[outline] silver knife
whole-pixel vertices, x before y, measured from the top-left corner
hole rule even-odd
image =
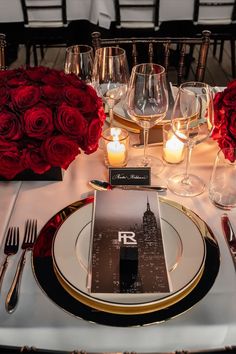
[[[227,213],[224,213],[221,218],[221,222],[223,231],[227,244],[229,248],[232,259],[236,270],[236,237],[233,229],[228,216]]]

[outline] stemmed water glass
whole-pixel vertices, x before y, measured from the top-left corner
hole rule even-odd
[[[107,106],[109,111],[110,125],[113,126],[113,108],[115,104],[119,102],[121,98],[125,96],[127,90],[127,86],[129,78],[129,72],[125,49],[117,47],[104,47],[96,50],[93,71],[93,77],[92,84]]]
[[[74,45],[67,48],[66,51],[64,70],[66,74],[74,73],[75,74],[81,79],[87,82],[87,83],[91,83],[92,74],[94,58],[93,52],[93,48],[87,45]]]
[[[193,174],[189,174],[189,169],[192,151],[195,145],[200,143],[209,137],[212,129],[213,109],[213,100],[211,87],[205,83],[199,82],[187,82],[180,85],[176,98],[171,119],[172,129],[177,138],[187,145],[186,167],[184,172],[170,177],[168,180],[168,186],[171,191],[180,196],[195,196],[200,194],[204,191],[205,185],[201,178]]]
[[[144,138],[144,153],[143,157],[139,157],[130,161],[129,164],[131,165],[143,167],[151,167],[151,173],[155,175],[159,174],[163,167],[163,164],[161,160],[153,156],[147,155],[147,146],[149,133],[149,129],[158,123],[165,117],[168,107],[168,98],[165,68],[160,65],[151,63],[143,63],[145,64],[140,64],[133,67],[129,83],[126,101],[127,111],[132,120],[134,121],[143,128]]]

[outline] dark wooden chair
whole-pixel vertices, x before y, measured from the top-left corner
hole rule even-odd
[[[235,51],[236,29],[236,0],[231,0],[227,1],[217,0],[208,1],[204,0],[194,0],[194,23],[199,34],[203,29],[207,29],[211,31],[211,37],[214,41],[213,55],[216,55],[216,51],[217,45],[220,41],[220,46],[219,61],[221,64],[222,60],[224,47],[224,41],[229,39],[231,47],[231,55],[232,77],[236,77],[235,58]]]
[[[113,0],[115,9],[115,21],[112,27],[112,34],[120,37],[127,36],[152,36],[157,34],[159,36],[173,36],[178,37],[185,36],[187,32],[189,37],[195,36],[195,27],[193,23],[193,17],[189,20],[181,20],[161,21],[161,4],[166,0],[151,0],[148,2],[144,0],[137,1],[135,0]],[[173,9],[170,11],[174,11],[174,7]]]
[[[31,48],[33,48],[34,60],[35,67],[38,65],[37,48],[39,47],[41,51],[41,55],[43,58],[44,54],[43,48],[47,47],[56,47],[67,46],[69,36],[66,6],[66,0],[51,0],[50,4],[44,0],[39,1],[34,4],[34,1],[30,0],[21,0],[22,9],[24,18],[24,34],[26,50],[26,65],[30,65],[30,58]]]
[[[196,37],[196,29],[193,22],[193,17],[188,20],[174,20],[162,21],[163,2],[166,0],[153,0],[148,2],[144,0],[143,1],[127,0],[114,0],[116,20],[112,27],[110,35],[106,36],[106,38],[111,37],[156,37],[154,36],[163,37],[185,37],[187,33],[188,37]],[[191,45],[188,57],[188,67],[186,64],[186,76],[188,75],[190,68],[191,61],[193,60],[194,45]],[[170,11],[174,11],[173,7]],[[146,21],[143,20],[145,17]]]
[[[5,34],[1,33],[0,34],[0,70],[6,70],[5,58],[6,38]]]
[[[201,37],[190,38],[178,37],[177,38],[171,37],[151,37],[143,38],[139,37],[106,39],[102,38],[100,32],[92,32],[92,42],[95,50],[100,47],[111,46],[119,46],[125,49],[127,54],[129,65],[132,66],[142,62],[153,62],[161,64],[164,66],[167,72],[169,80],[178,85],[183,81],[187,79],[185,74],[187,63],[188,54],[192,45],[199,47],[199,51],[197,63],[193,62],[194,77],[193,79],[197,81],[203,81],[204,77],[207,60],[209,46],[210,44],[210,31],[203,31]],[[174,76],[172,71],[172,77],[170,77],[170,71],[171,67],[174,67]]]
[[[130,30],[135,28],[135,30],[140,29],[146,29],[150,28],[154,29],[158,29],[159,25],[158,21],[159,21],[159,0],[152,0],[150,3],[144,0],[137,3],[137,1],[133,0],[126,1],[122,0],[114,0],[115,10],[115,17],[116,15],[115,24],[116,29],[123,29]],[[143,17],[143,11],[147,11],[147,18],[144,22]]]

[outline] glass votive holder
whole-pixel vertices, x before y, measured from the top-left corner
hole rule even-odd
[[[215,206],[225,210],[229,210],[236,207],[236,148],[226,148],[218,151],[214,164],[209,185],[209,197],[212,202]]]
[[[172,130],[171,123],[165,123],[163,126],[163,159],[168,163],[173,164],[177,164],[183,161],[184,157],[185,149],[185,144],[179,139],[177,137]]]
[[[129,141],[129,136],[128,131],[122,128],[115,127],[111,127],[102,132],[102,146],[104,153],[104,159],[106,167],[126,167],[128,159]]]

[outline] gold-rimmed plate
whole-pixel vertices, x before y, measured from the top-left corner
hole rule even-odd
[[[80,301],[99,310],[104,310],[108,312],[122,314],[137,314],[150,312],[162,309],[175,303],[188,294],[197,284],[202,274],[206,254],[204,236],[196,223],[187,213],[183,212],[182,207],[178,204],[164,198],[159,198],[163,240],[169,277],[172,288],[171,292],[167,293],[99,294],[92,294],[87,287],[89,254],[89,245],[91,245],[91,232],[92,204],[89,204],[84,207],[77,210],[69,217],[65,221],[58,230],[53,241],[52,254],[54,264],[55,272],[61,285],[73,296]]]
[[[162,309],[152,311],[148,313],[134,314],[131,316],[120,314],[109,313],[102,310],[97,310],[81,302],[71,295],[60,283],[54,271],[53,261],[51,252],[52,248],[52,242],[56,232],[60,225],[73,213],[77,210],[92,202],[92,198],[88,198],[77,202],[73,203],[62,210],[49,220],[40,233],[37,240],[33,251],[32,260],[32,264],[35,277],[39,285],[44,292],[54,303],[67,312],[75,316],[89,321],[112,326],[136,326],[160,322],[176,316],[188,310],[205,296],[212,286],[218,273],[220,262],[218,245],[208,226],[195,214],[189,210],[182,207],[184,212],[188,213],[198,223],[198,227],[203,231],[206,248],[206,253],[205,264],[199,281],[195,287],[185,296],[176,303]]]
[[[115,105],[113,109],[114,120],[119,126],[124,127],[128,130],[135,133],[139,133],[142,129],[139,125],[134,122],[129,115],[126,110],[124,100],[121,100]],[[169,121],[169,119],[165,118],[152,128],[152,129],[157,130],[157,129],[162,131],[162,128],[163,124]]]

